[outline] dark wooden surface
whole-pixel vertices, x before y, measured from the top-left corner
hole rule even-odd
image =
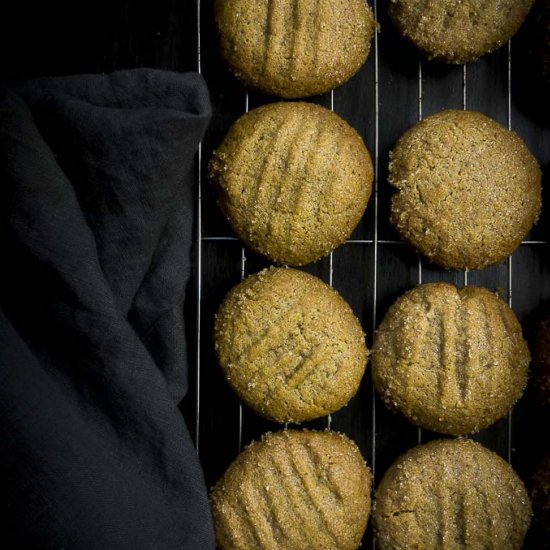
[[[205,177],[208,159],[232,122],[249,109],[274,100],[255,93],[248,94],[229,74],[217,54],[211,0],[99,1],[93,3],[19,4],[1,18],[0,69],[4,78],[110,71],[115,69],[146,66],[182,71],[198,69],[198,22],[200,18],[201,69],[212,93],[213,119],[204,141],[197,173],[202,175],[200,250],[186,308],[192,326],[200,297],[200,338],[194,325],[190,331],[190,390],[183,407],[187,422],[196,441],[208,484],[212,485],[244,446],[275,426],[242,407],[222,379],[214,355],[211,336],[213,316],[225,293],[245,275],[256,272],[268,263],[241,246],[222,217]],[[388,222],[390,189],[386,180],[389,151],[401,133],[420,118],[446,108],[464,108],[479,110],[506,125],[510,122],[542,165],[547,183],[550,158],[550,129],[544,125],[549,101],[548,93],[531,77],[526,46],[530,33],[525,31],[511,42],[511,93],[509,98],[509,51],[507,46],[467,67],[465,91],[463,66],[446,66],[424,60],[397,35],[386,14],[386,2],[379,0],[375,8],[382,30],[365,66],[353,79],[333,93],[310,99],[330,108],[349,122],[363,137],[377,165],[377,207],[374,193],[367,211],[351,239],[370,242],[343,244],[332,256],[304,268],[334,286],[352,306],[371,342],[374,328],[396,297],[419,282],[444,280],[463,286],[465,273],[438,269],[418,260],[417,254],[399,240]],[[368,369],[358,394],[345,408],[331,416],[331,427],[349,435],[359,445],[378,482],[396,456],[418,443],[436,437],[389,413],[373,393]],[[522,321],[526,337],[531,341],[537,323],[550,305],[550,248],[548,244],[523,244],[509,262],[468,274],[467,283],[500,290]],[[509,418],[473,437],[506,458],[510,456],[514,467],[526,481],[550,437],[548,421],[536,407],[530,389]],[[547,208],[528,241],[547,241],[550,236],[550,215]],[[308,427],[326,428],[327,418],[308,423]],[[539,547],[533,534],[528,547]],[[370,528],[364,542],[371,547]]]

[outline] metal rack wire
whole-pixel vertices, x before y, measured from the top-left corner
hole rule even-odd
[[[373,206],[373,237],[368,239],[347,239],[346,245],[372,247],[372,263],[370,267],[372,295],[372,313],[369,327],[373,335],[379,321],[378,295],[379,287],[379,245],[386,245],[400,247],[404,241],[380,238],[379,225],[380,136],[379,36],[375,33],[373,44],[374,128],[374,140],[372,144],[374,167],[373,193],[371,199]],[[201,146],[198,153],[197,185],[198,189],[197,204],[197,257],[196,320],[197,326],[195,368],[195,443],[198,453],[200,449],[202,361],[201,352],[201,328],[203,320],[201,314],[203,291],[203,261],[202,248],[204,243],[224,243],[239,242],[233,235],[203,235],[203,180],[202,157],[203,151]],[[370,455],[366,458],[376,480],[377,476],[377,430],[378,404],[371,386],[370,404],[371,408],[371,428]],[[507,127],[513,130],[512,111],[512,45],[508,42],[507,51]],[[423,87],[424,73],[423,60],[418,60],[417,103],[417,118],[422,121],[424,91]],[[238,425],[235,455],[243,448],[243,406],[239,403],[233,419]],[[199,74],[202,70],[201,47],[201,0],[197,0],[197,67]],[[507,263],[507,274],[508,284],[507,299],[509,306],[513,307],[513,260],[511,256]],[[468,109],[468,66],[462,65],[462,109]],[[513,435],[512,426],[512,411],[507,420],[507,460],[512,462]],[[328,283],[333,286],[333,275],[339,270],[332,253],[329,255]],[[245,247],[241,247],[239,260],[241,280],[246,274],[247,260]],[[546,240],[524,240],[521,246],[547,247],[550,243]],[[418,258],[418,285],[423,282],[424,266],[421,258]],[[244,91],[243,104],[243,113],[249,110],[249,93]],[[379,1],[374,0],[372,4],[375,17],[378,21]],[[462,275],[463,285],[469,284],[469,273],[465,270]],[[330,93],[330,107],[334,112],[334,92]],[[328,415],[324,426],[331,428],[332,418]],[[423,436],[422,429],[418,429],[418,442],[422,442]]]

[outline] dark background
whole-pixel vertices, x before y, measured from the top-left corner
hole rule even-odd
[[[186,307],[190,319],[196,322],[188,337],[191,355],[191,390],[182,407],[199,452],[209,486],[217,480],[242,447],[268,430],[279,429],[240,406],[217,369],[211,338],[213,315],[224,295],[243,276],[260,270],[267,262],[241,246],[218,210],[206,179],[207,161],[231,123],[247,110],[274,99],[245,91],[227,71],[217,54],[211,0],[111,1],[90,2],[22,3],[0,11],[0,67],[2,78],[13,79],[90,72],[107,72],[117,69],[145,66],[178,71],[201,70],[209,86],[214,110],[213,120],[197,159],[197,210],[200,214],[196,228],[195,274]],[[305,268],[334,286],[352,306],[371,342],[373,331],[394,299],[420,281],[450,281],[462,287],[465,282],[500,291],[516,312],[530,341],[541,318],[550,308],[550,215],[548,210],[511,260],[482,271],[463,273],[433,268],[400,241],[388,223],[390,190],[386,180],[388,152],[401,133],[420,118],[448,107],[478,110],[517,131],[540,162],[547,182],[550,159],[549,90],[538,80],[531,40],[536,36],[532,20],[508,45],[468,66],[448,66],[423,59],[397,35],[386,14],[386,1],[370,1],[382,28],[365,66],[352,80],[332,93],[310,99],[336,111],[362,134],[376,166],[376,188],[363,219],[349,241],[325,259]],[[316,428],[330,427],[348,434],[360,447],[378,482],[396,456],[416,444],[438,436],[418,429],[390,413],[373,394],[368,371],[358,394],[343,411],[307,425]],[[473,437],[510,461],[527,483],[534,464],[548,445],[550,430],[547,417],[536,405],[531,387],[509,417]],[[529,547],[538,548],[536,533],[531,533]],[[371,546],[370,528],[364,544]]]

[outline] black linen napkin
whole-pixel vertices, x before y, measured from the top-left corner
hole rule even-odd
[[[109,74],[39,79],[0,87],[1,310],[0,315],[0,515],[2,538],[11,548],[64,549],[206,549],[214,547],[210,513],[201,468],[178,406],[187,389],[183,304],[190,268],[194,196],[194,155],[210,118],[208,93],[201,76],[140,69]]]

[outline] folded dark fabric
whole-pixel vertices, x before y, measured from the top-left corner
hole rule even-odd
[[[206,549],[214,547],[211,519],[201,468],[178,406],[187,389],[183,304],[190,270],[194,195],[194,157],[211,114],[207,90],[201,76],[142,69],[109,74],[54,78],[7,84],[0,89],[0,188],[2,272],[0,326],[0,515],[2,538],[11,548],[86,549]]]

